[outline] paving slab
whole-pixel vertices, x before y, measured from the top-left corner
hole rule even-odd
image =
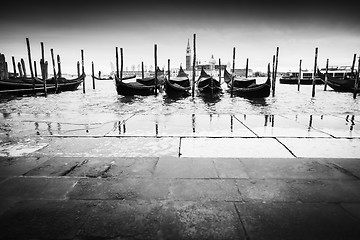
[[[240,160],[243,164],[248,175],[251,179],[308,179],[312,180],[317,179],[349,180],[355,180],[354,176],[348,174],[341,171],[337,168],[332,166],[325,163],[321,160],[309,158],[308,159],[292,158],[244,158]]]
[[[219,178],[212,158],[183,158],[165,157],[161,157],[158,162],[154,173],[154,177],[159,178]]]
[[[337,204],[323,204],[279,203],[235,203],[249,238],[258,240],[265,239],[342,239],[357,239],[360,234],[359,221],[355,219],[346,212]]]
[[[0,177],[18,176],[26,174],[27,172],[40,165],[48,160],[48,158],[44,157],[43,158],[37,157],[0,157]]]
[[[323,138],[277,138],[282,143],[289,149],[298,157],[309,158],[359,158],[360,154],[360,139],[345,139]]]
[[[35,178],[31,177],[13,177],[3,181],[0,185],[0,199],[35,199],[46,199],[44,200],[50,199],[65,200],[68,192],[73,188],[77,181],[77,179],[69,178],[47,178],[39,177]]]
[[[324,202],[335,203],[360,203],[360,180],[298,180],[291,183],[292,192],[296,195],[299,201],[307,203],[320,203]]]
[[[236,115],[236,119],[242,123],[247,127],[253,131],[257,136],[262,137],[331,137],[330,135],[307,126],[292,119],[285,117],[277,115],[263,115],[265,116],[257,115]]]
[[[348,174],[353,175],[360,179],[360,158],[346,159],[348,158],[329,158],[322,160],[332,165],[333,167],[337,167],[340,171],[346,172]]]
[[[301,124],[306,124],[313,129],[323,132],[335,137],[360,137],[360,132],[359,123],[356,123],[355,116],[347,115],[337,115],[339,116],[323,115],[318,116],[314,115],[307,116],[305,115],[299,115],[295,116],[286,116],[287,118],[292,119]]]
[[[289,158],[294,157],[283,145],[273,138],[181,138],[181,146],[180,151],[181,157],[210,157],[231,158],[244,157],[242,158],[251,157],[257,157],[272,158],[270,157]]]
[[[108,137],[90,138],[84,137],[68,138],[53,138],[51,142],[44,148],[32,154],[39,156],[87,157],[137,157],[145,156],[149,157],[168,156],[178,156],[179,148],[179,138],[166,137],[160,138],[134,137]]]
[[[0,239],[73,239],[76,235],[81,227],[85,222],[89,215],[91,215],[93,210],[98,203],[89,201],[60,201],[39,200],[35,201],[23,201],[16,204],[9,210],[2,215],[0,215]]]
[[[279,180],[259,179],[255,179],[247,180],[244,179],[240,180],[236,180],[236,184],[239,192],[244,202],[258,202],[262,203],[273,202],[298,202],[298,195],[293,192],[292,187],[292,183],[291,185],[292,180],[284,179]]]
[[[66,176],[71,170],[75,168],[87,159],[83,158],[75,157],[43,157],[40,159],[47,159],[43,163],[35,167],[24,174],[26,176]]]
[[[220,202],[210,202],[202,203],[186,201],[154,202],[147,203],[131,201],[105,201],[98,205],[93,215],[89,218],[78,235],[83,238],[99,238],[120,239],[124,238],[137,239],[245,239],[245,234],[238,220],[238,216],[232,203]]]
[[[169,198],[172,200],[181,201],[242,201],[242,198],[237,188],[234,180],[226,179],[188,179],[175,179],[171,182]]]
[[[106,174],[103,175],[103,177],[115,177],[119,178],[128,177],[141,177],[143,178],[148,177],[152,177],[155,171],[156,166],[160,158],[154,157],[124,157],[120,158],[112,158],[113,163],[111,165],[110,169],[107,170]]]
[[[181,115],[143,115],[136,115],[123,122],[118,128],[115,128],[113,132],[109,133],[109,136],[177,136],[239,136],[248,137],[255,136],[251,131],[244,126],[231,115],[213,115],[211,114],[207,115],[203,114]]]
[[[163,179],[132,178],[116,179],[107,178],[109,179],[101,179],[85,178],[79,180],[74,188],[69,192],[67,196],[69,199],[78,200],[164,200],[168,198],[170,183],[171,182]]]
[[[341,205],[349,214],[353,216],[360,221],[360,203],[342,203]]]
[[[238,179],[239,178],[250,178],[245,170],[245,167],[243,163],[237,158],[220,158],[222,159],[216,158],[211,159],[213,160],[217,173],[218,177],[223,179],[230,178]]]

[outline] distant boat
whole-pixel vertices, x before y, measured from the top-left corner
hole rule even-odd
[[[115,76],[115,80],[117,93],[120,95],[128,96],[139,95],[150,95],[155,94],[155,85],[150,85],[150,86],[137,82],[125,82],[116,76],[116,73]]]
[[[280,84],[298,84],[298,79],[299,73],[297,72],[288,72],[284,74],[283,74],[281,78],[279,80]],[[312,73],[305,71],[303,72],[301,72],[300,83],[302,85],[312,85],[313,83],[313,73]],[[321,79],[316,77],[315,80],[315,84],[318,85],[324,84],[324,83]]]
[[[330,77],[328,74],[327,80],[327,84],[333,89],[338,92],[349,92],[353,93],[354,92],[355,78],[354,76],[356,75],[355,73],[353,77],[346,74],[344,74],[343,77],[335,77],[330,75]],[[318,76],[325,81],[325,74],[323,74],[319,69],[318,71]],[[358,86],[357,91],[358,92],[360,92],[360,86]]]
[[[267,97],[270,95],[270,91],[271,85],[270,77],[268,77],[266,82],[261,84],[256,84],[254,83],[246,87],[233,87],[232,91],[230,87],[229,91],[231,92],[235,95],[248,98],[260,98]]]
[[[180,69],[177,76],[169,79],[165,78],[165,90],[168,95],[184,95],[188,94],[190,89],[191,89],[189,78],[187,74],[184,71],[180,65]]]
[[[256,79],[242,78],[237,78],[231,74],[225,69],[224,72],[224,80],[227,84],[230,89],[233,81],[234,87],[247,87],[252,84],[254,84],[256,83]]]
[[[19,95],[23,95],[32,93],[43,92],[44,90],[44,83],[42,79],[36,78],[17,77],[3,80],[0,80],[0,93],[6,93]],[[78,77],[74,79],[68,79],[61,77],[57,79],[57,84],[58,86],[57,91],[61,92],[64,91],[73,91],[77,89],[80,84],[84,81],[86,75],[83,74]],[[54,78],[46,80],[46,87],[48,92],[56,92],[56,82]]]
[[[112,80],[114,79],[110,76],[107,78],[96,77],[95,75],[92,75],[93,78],[97,80]],[[132,76],[130,77],[134,77],[136,76]]]
[[[215,79],[211,76],[209,75],[205,72],[203,67],[202,67],[200,76],[199,77],[197,81],[197,87],[198,91],[202,94],[216,94],[221,92],[222,90],[221,86],[219,81]]]

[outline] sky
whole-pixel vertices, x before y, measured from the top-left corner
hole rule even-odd
[[[32,60],[40,61],[40,42],[44,42],[46,59],[52,68],[50,50],[54,49],[55,55],[60,54],[63,73],[77,73],[76,62],[81,59],[81,48],[85,54],[85,71],[90,75],[92,60],[95,66],[95,72],[110,73],[111,63],[115,66],[115,47],[123,48],[124,56],[124,65],[129,71],[133,68],[138,69],[142,61],[147,68],[154,67],[154,45],[157,44],[158,66],[167,68],[167,59],[171,60],[171,67],[185,66],[185,55],[188,38],[193,49],[193,34],[196,34],[196,57],[202,62],[208,61],[213,54],[216,60],[221,59],[222,64],[232,63],[232,51],[236,48],[235,68],[245,68],[246,58],[249,58],[249,67],[255,71],[266,71],[268,63],[271,63],[277,47],[280,49],[278,71],[298,71],[300,58],[302,61],[302,69],[312,69],[314,65],[314,57],[315,47],[319,48],[318,63],[323,68],[328,58],[330,65],[351,65],[354,53],[360,55],[360,12],[353,3],[345,1],[325,4],[313,1],[267,1],[263,3],[259,1],[172,1],[96,1],[28,1],[27,3],[5,0],[0,18],[0,52],[4,54],[11,67],[11,55],[19,62],[22,57],[28,64],[26,38],[30,38]]]

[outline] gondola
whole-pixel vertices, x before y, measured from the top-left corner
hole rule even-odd
[[[200,94],[216,94],[221,92],[222,90],[221,86],[219,81],[215,79],[211,76],[206,73],[202,67],[201,72],[201,73],[197,81],[197,88]]]
[[[354,93],[355,77],[350,77],[346,75],[345,76],[345,77],[340,78],[336,78],[332,76],[328,76],[327,79],[327,84],[333,89],[338,92],[349,92]],[[325,74],[321,73],[319,69],[318,71],[318,77],[325,81]],[[358,92],[360,92],[360,86],[358,86],[357,91]]]
[[[35,78],[35,83],[33,83],[34,80],[28,78],[24,78],[18,77],[19,78],[0,80],[0,93],[6,93],[19,95],[23,95],[32,93],[43,92],[44,90],[44,85],[43,80],[39,79],[40,78]],[[74,79],[58,78],[57,83],[58,86],[56,90],[56,81],[54,78],[46,80],[46,87],[48,92],[52,92],[59,91],[57,92],[68,91],[73,91],[77,89],[80,84],[84,81],[86,75],[84,73],[78,77]]]
[[[150,95],[155,94],[155,85],[149,85],[151,86],[145,85],[136,81],[134,82],[125,82],[115,75],[115,80],[117,93],[120,95],[128,96],[139,95]]]
[[[190,82],[188,76],[184,71],[180,65],[180,69],[178,74],[176,77],[172,78],[169,79],[165,78],[165,90],[168,95],[178,96],[179,95],[184,95],[188,94],[190,89],[191,89]]]
[[[248,98],[260,98],[267,97],[270,95],[270,91],[271,85],[270,77],[268,77],[266,82],[261,84],[252,84],[247,87],[233,87],[232,91],[230,87],[229,91],[231,92],[235,95]]]
[[[256,79],[240,78],[236,78],[233,76],[225,69],[224,72],[224,80],[227,84],[230,89],[233,82],[234,86],[235,87],[242,87],[240,88],[251,86],[249,85],[254,84],[256,83]],[[232,77],[233,79],[233,81],[232,82]]]
[[[150,86],[156,85],[155,84],[155,76],[151,76],[146,78],[136,79],[136,82],[138,82],[145,85]],[[161,71],[158,67],[157,69],[157,86],[159,87],[164,84],[165,80],[164,71]]]
[[[112,80],[114,79],[110,76],[107,78],[95,77],[97,76],[92,75],[93,78],[97,80]],[[131,78],[135,77],[136,76],[131,76]]]

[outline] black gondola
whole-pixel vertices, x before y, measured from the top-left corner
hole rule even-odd
[[[33,79],[25,78],[17,77],[19,78],[0,80],[0,92],[5,93],[17,95],[22,95],[34,93],[43,92],[44,90],[44,84],[42,80],[38,78]],[[57,81],[58,88],[57,89],[58,92],[67,91],[73,91],[77,89],[80,84],[84,81],[86,75],[83,74],[78,77],[74,79],[58,78]],[[56,86],[54,78],[46,80],[46,86],[47,92],[56,92]],[[32,82],[35,80],[35,83]]]
[[[185,95],[189,94],[189,90],[191,89],[190,82],[188,76],[184,71],[180,65],[180,69],[178,74],[176,77],[172,78],[169,79],[165,78],[165,90],[168,95],[174,95],[178,96],[181,95]]]
[[[355,79],[356,81],[355,77],[350,77],[346,75],[344,76],[346,77],[338,78],[337,78],[330,76],[327,77],[327,84],[333,89],[338,92],[349,92],[353,93],[354,91]],[[320,77],[324,82],[325,80],[325,74],[321,73],[319,69],[318,71],[318,77]],[[357,89],[357,92],[360,92],[360,85]]]
[[[232,91],[234,95],[235,95],[248,98],[260,98],[267,97],[270,95],[271,81],[269,77],[268,77],[266,82],[261,84],[252,84],[247,87],[233,87]],[[229,90],[231,93],[231,88]]]
[[[225,69],[224,72],[224,80],[227,84],[230,89],[233,82],[235,88],[236,87],[242,87],[240,88],[251,86],[249,85],[254,84],[256,83],[256,79],[240,78],[236,78],[233,76]],[[231,80],[233,79],[233,81]]]
[[[115,80],[117,93],[120,95],[128,96],[139,95],[150,95],[155,94],[155,85],[149,85],[151,86],[145,85],[143,84],[136,81],[137,82],[124,82],[119,78],[115,75]]]
[[[206,73],[202,67],[201,72],[201,73],[197,81],[197,87],[198,91],[202,94],[211,94],[211,95],[219,93],[223,90],[222,89],[219,81],[215,79],[211,76]]]

